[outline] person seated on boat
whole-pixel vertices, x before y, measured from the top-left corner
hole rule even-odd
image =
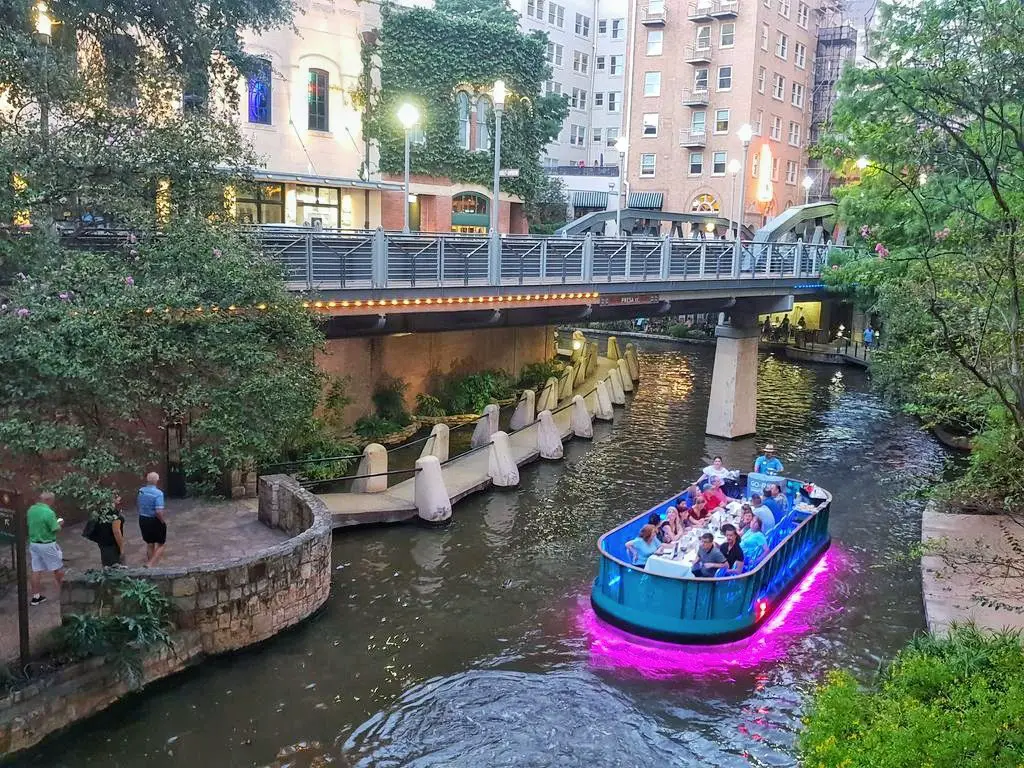
[[[682,538],[685,533],[685,525],[676,507],[669,507],[667,511],[666,518],[659,526],[659,539],[665,543],[673,543]]]
[[[769,443],[765,445],[763,454],[756,459],[754,463],[754,472],[769,475],[780,475],[783,470],[783,464],[775,455],[775,449],[773,444]]]
[[[697,480],[697,485],[703,487],[710,484],[711,479],[715,477],[720,478],[723,482],[730,477],[731,471],[725,467],[720,456],[715,456],[711,465],[704,467],[702,476]]]
[[[704,577],[712,577],[726,564],[726,559],[721,551],[715,544],[713,535],[709,532],[702,534],[697,550],[697,560],[692,567],[693,576]]]
[[[638,537],[626,542],[625,546],[632,559],[632,564],[644,567],[649,557],[658,552],[662,545],[657,536],[657,529],[654,525],[646,524],[641,529]]]
[[[680,511],[684,526],[701,526],[705,525],[710,514],[710,508],[705,500],[703,496],[699,496],[695,501],[692,507],[685,511]]]
[[[701,492],[698,488],[696,484],[691,484],[683,493],[675,503],[676,508],[681,512],[685,508],[687,509],[692,507],[695,500],[701,496]]]
[[[709,514],[721,508],[724,508],[728,503],[729,499],[722,490],[722,479],[718,477],[713,477],[709,488],[704,491],[703,497],[708,506]]]
[[[779,484],[772,483],[765,486],[763,504],[771,510],[775,521],[779,520],[788,512],[789,506],[788,500],[782,492]]]
[[[761,495],[756,493],[751,496],[750,505],[756,518],[760,519],[761,525],[761,529],[768,533],[776,524],[776,519],[774,514],[770,508],[764,504]]]
[[[750,527],[740,540],[740,546],[743,553],[745,562],[749,563],[753,563],[765,554],[768,550],[768,545],[766,537],[761,531],[761,520],[755,515],[751,522]]]
[[[739,533],[741,537],[750,527],[751,522],[755,516],[749,503],[743,503],[741,510],[741,516]]]
[[[727,563],[729,573],[741,573],[743,568],[744,561],[744,557],[740,542],[739,534],[734,525],[726,523],[721,529],[726,538],[725,542],[718,546]]]

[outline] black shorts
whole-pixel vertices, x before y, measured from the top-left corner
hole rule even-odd
[[[149,544],[156,544],[161,545],[165,544],[167,531],[166,524],[155,517],[139,516],[139,526],[143,541]]]
[[[101,558],[101,562],[104,567],[109,567],[121,563],[121,551],[115,543],[114,545],[99,545]]]

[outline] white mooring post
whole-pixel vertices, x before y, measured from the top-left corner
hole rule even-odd
[[[509,442],[509,437],[507,433],[499,430],[492,435],[488,459],[488,473],[492,481],[493,485],[501,487],[515,486],[519,484],[520,476],[518,466],[513,458]]]
[[[540,456],[545,459],[562,459],[564,451],[560,433],[555,423],[550,410],[544,410],[539,415],[538,419],[537,446]]]
[[[577,394],[573,398],[573,403],[571,415],[571,427],[575,437],[590,439],[593,438],[593,425],[591,417],[583,397]]]
[[[378,493],[386,491],[388,486],[388,478],[386,474],[388,467],[388,461],[387,450],[383,445],[372,443],[365,447],[356,472],[359,477],[352,481],[351,493]]]
[[[431,523],[440,523],[450,519],[452,512],[451,501],[445,486],[440,463],[435,456],[426,456],[417,460],[415,465],[417,470],[414,482],[414,495],[418,516],[425,521]]]

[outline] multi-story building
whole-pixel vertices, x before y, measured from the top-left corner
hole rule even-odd
[[[817,22],[812,0],[640,0],[630,21],[632,57],[626,119],[628,130],[627,170],[630,205],[679,212],[708,212],[734,220],[742,207],[742,223],[751,229],[791,205],[804,202],[804,191],[800,184],[806,172],[813,61]],[[744,147],[737,130],[746,123],[754,133],[743,168]],[[740,172],[746,174],[745,201],[739,202]]]

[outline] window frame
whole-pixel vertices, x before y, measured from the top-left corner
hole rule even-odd
[[[778,33],[775,53],[776,57],[788,62],[789,44],[789,37],[786,33],[779,31]]]
[[[727,173],[728,159],[728,153],[724,150],[715,150],[712,154],[711,176],[723,176]],[[719,165],[717,158],[721,157],[721,162]],[[721,171],[716,169],[721,166]]]
[[[647,29],[647,35],[645,49],[647,56],[659,56],[663,55],[664,37],[664,31],[659,29]],[[652,35],[657,35],[656,52],[652,52]]]
[[[307,130],[325,133],[330,133],[330,106],[329,102],[330,86],[330,75],[326,70],[315,68],[309,68],[307,78]],[[313,89],[320,90],[321,86],[320,79],[322,75],[322,84],[323,92],[322,99],[319,94],[314,95]],[[318,105],[322,105],[322,110],[314,108]]]
[[[690,151],[688,159],[688,176],[695,177],[703,174],[704,164],[702,151]],[[695,164],[693,160],[697,158],[699,162]],[[695,166],[698,170],[694,170]]]
[[[804,108],[805,100],[805,89],[803,83],[793,82],[791,90],[791,105],[801,110],[801,112]]]
[[[643,113],[641,123],[641,138],[655,138],[659,135],[660,119],[658,111],[651,113]],[[648,128],[653,126],[653,131],[649,133]],[[653,118],[653,122],[649,122],[649,118]]]
[[[728,134],[731,120],[731,108],[717,108],[715,111],[713,127],[713,133],[719,135]],[[724,121],[720,118],[723,112],[725,116]],[[724,123],[724,127],[719,127]]]
[[[271,60],[261,56],[259,60],[258,71],[254,71],[253,75],[247,79],[247,113],[248,123],[258,125],[273,125],[273,73]],[[261,96],[262,109],[258,104]],[[258,92],[262,90],[262,95]]]
[[[479,152],[486,152],[491,150],[493,142],[493,138],[489,127],[488,114],[493,108],[490,98],[485,95],[479,95],[476,100],[475,109],[476,135],[475,150]]]
[[[653,178],[656,174],[656,153],[639,153],[639,177],[644,178]],[[649,165],[644,163],[647,158],[651,159]],[[649,172],[644,171],[649,167]]]
[[[736,28],[736,23],[730,21],[728,22],[721,22],[719,29],[719,44],[720,48],[732,48],[735,46]],[[731,29],[730,42],[725,42],[725,35],[727,28]]]
[[[772,98],[778,101],[785,101],[786,81],[784,76],[779,73],[773,73],[773,85]]]
[[[471,123],[472,101],[470,95],[464,91],[459,91],[456,95],[456,100],[457,116],[459,123],[459,132],[458,139],[460,148],[466,151],[470,151],[471,147]],[[466,110],[463,113],[463,104]]]
[[[732,90],[733,70],[732,65],[722,65],[718,67],[717,86],[716,92],[727,92]],[[728,69],[728,86],[722,86],[723,78],[723,71]]]
[[[806,65],[807,49],[805,44],[801,42],[797,42],[794,46],[794,63],[796,67],[802,70],[806,69]]]
[[[644,74],[643,88],[642,93],[643,97],[660,97],[661,93],[661,70],[656,71],[646,71]],[[653,81],[649,80],[652,76],[656,79]],[[653,82],[653,88],[648,87]],[[653,89],[653,93],[648,91]]]

